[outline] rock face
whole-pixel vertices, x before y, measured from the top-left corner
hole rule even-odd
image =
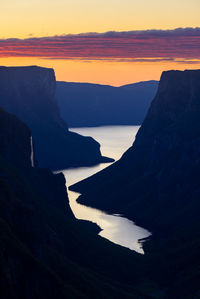
[[[126,85],[119,87],[115,87],[103,85],[83,83],[57,82],[56,95],[57,100],[63,119],[67,121],[70,127],[92,126],[109,125],[140,125],[144,119],[152,99],[155,95],[158,85],[158,81],[147,81]]]
[[[199,285],[200,249],[200,221],[199,217],[200,205],[200,88],[200,70],[193,71],[169,71],[162,74],[157,94],[139,131],[133,145],[123,156],[119,161],[101,172],[69,188],[82,193],[79,201],[91,206],[100,208],[111,212],[124,214],[135,221],[153,232],[151,239],[144,244],[144,249],[149,256],[154,258],[154,268],[159,267],[160,279],[163,275],[166,288],[166,298],[192,298],[199,297],[200,291]]]
[[[11,194],[13,190],[19,192],[20,196],[24,197],[23,193],[26,193],[26,186],[22,187],[22,191],[14,186],[18,184],[16,178],[21,176],[27,179],[31,185],[35,188],[36,193],[40,194],[40,197],[42,197],[56,206],[66,210],[66,213],[72,217],[71,209],[67,205],[68,200],[66,191],[64,175],[60,174],[54,175],[50,170],[46,169],[34,168],[34,148],[31,137],[31,133],[28,127],[20,120],[15,116],[7,112],[0,108],[0,178],[1,182],[8,184]]]
[[[31,133],[27,126],[16,118],[15,116],[10,114],[6,112],[0,108],[0,129],[1,127],[0,134],[0,156],[19,168],[21,169],[26,168],[32,168],[31,153],[32,149],[31,138]]]
[[[163,72],[157,94],[137,135],[134,144],[123,156],[119,161],[96,175],[82,182],[76,184],[71,189],[81,193],[84,195],[78,200],[83,201],[87,204],[114,212],[122,213],[153,230],[173,230],[175,226],[185,223],[186,220],[193,223],[199,224],[199,217],[196,211],[199,211],[200,205],[198,198],[200,194],[199,184],[200,166],[199,150],[200,146],[200,71],[175,71]]]
[[[64,177],[61,173],[54,176],[50,170],[31,167],[31,155],[30,130],[14,116],[0,109],[0,298],[4,299],[23,298],[29,299],[42,298],[47,299],[62,298],[145,298],[147,291],[137,286],[142,284],[144,277],[149,281],[147,271],[142,259],[138,254],[130,254],[128,250],[119,248],[113,244],[96,236],[88,223],[79,223],[73,216],[69,207]],[[145,268],[141,269],[141,262]],[[136,271],[132,273],[133,266]]]
[[[42,259],[47,259],[47,254],[45,250],[45,246],[49,246],[53,240],[52,232],[43,213],[42,207],[46,205],[47,209],[53,207],[54,211],[58,210],[65,211],[67,217],[73,219],[71,211],[68,205],[68,201],[65,184],[65,180],[63,174],[54,175],[48,170],[43,170],[32,167],[31,154],[32,148],[30,131],[26,125],[15,116],[8,113],[1,109],[0,112],[0,262],[1,266],[0,273],[0,294],[1,298],[33,298],[41,295],[45,298],[54,298],[58,292],[62,298],[64,289],[61,284],[52,272],[47,269],[42,263]],[[37,288],[33,287],[37,284]],[[60,286],[62,290],[59,290]]]
[[[0,105],[7,111],[15,115],[27,124],[31,131],[34,139],[36,159],[41,167],[48,167],[54,169],[61,169],[69,167],[96,164],[103,161],[107,161],[107,159],[102,157],[100,151],[100,145],[94,139],[76,134],[69,131],[67,125],[60,116],[59,110],[55,98],[55,90],[56,86],[55,75],[53,69],[49,69],[33,66],[29,67],[0,67]]]

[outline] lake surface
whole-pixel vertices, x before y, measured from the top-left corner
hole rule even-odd
[[[87,220],[97,224],[102,230],[99,235],[111,241],[112,242],[136,251],[140,253],[144,253],[138,240],[149,236],[150,232],[136,225],[128,219],[120,215],[114,215],[108,214],[100,210],[89,207],[79,203],[76,201],[79,196],[77,192],[68,191],[70,206],[76,218],[83,220]],[[105,127],[72,128],[71,131],[79,133],[85,136],[91,136],[101,144],[101,149],[102,155],[118,160],[125,151],[132,145],[139,127],[137,126],[103,126]],[[62,171],[65,176],[67,187],[81,180],[90,176],[111,164],[103,163],[96,166],[90,167],[84,167],[64,170]]]

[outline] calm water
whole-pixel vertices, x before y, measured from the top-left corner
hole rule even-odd
[[[119,215],[111,215],[96,209],[77,203],[76,199],[78,198],[79,194],[68,190],[69,196],[70,206],[74,214],[77,219],[87,220],[97,224],[102,230],[99,235],[115,243],[140,253],[144,253],[138,241],[138,239],[144,238],[149,236],[150,232],[136,225],[131,221],[126,218]],[[102,155],[114,158],[117,161],[126,150],[131,146],[135,138],[135,136],[139,128],[138,126],[106,126],[104,127],[80,128],[74,128],[70,130],[79,133],[85,136],[93,136],[101,145],[101,149]],[[69,186],[81,180],[90,176],[108,166],[110,164],[102,164],[92,167],[86,167],[64,170],[63,172],[66,178],[67,186]]]

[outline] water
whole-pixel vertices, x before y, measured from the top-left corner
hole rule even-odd
[[[136,225],[128,219],[119,215],[111,215],[97,209],[91,208],[77,202],[76,200],[79,196],[79,194],[68,190],[70,206],[74,214],[77,219],[87,220],[97,224],[102,230],[99,235],[111,241],[112,242],[136,251],[140,253],[144,253],[138,240],[149,236],[150,232]],[[74,128],[70,130],[85,136],[93,136],[101,145],[101,149],[102,155],[114,158],[117,161],[125,151],[132,145],[139,127],[137,126],[106,126],[104,127],[80,128]],[[85,167],[70,169],[62,171],[66,177],[67,187],[81,180],[90,176],[108,166],[109,164],[102,163],[102,164],[92,167]]]
[[[30,156],[31,162],[31,166],[34,167],[34,156],[33,143],[33,139],[31,135],[30,139],[31,149],[31,158]]]

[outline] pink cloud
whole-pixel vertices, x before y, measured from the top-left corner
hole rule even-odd
[[[154,61],[166,60],[173,61],[177,59],[184,62],[188,60],[191,64],[193,59],[200,59],[200,28],[180,28],[172,30],[155,30],[137,31],[119,32],[91,33],[48,37],[21,39],[0,39],[0,57],[36,57],[54,59],[73,59],[104,60],[137,61],[144,61],[147,59]]]

